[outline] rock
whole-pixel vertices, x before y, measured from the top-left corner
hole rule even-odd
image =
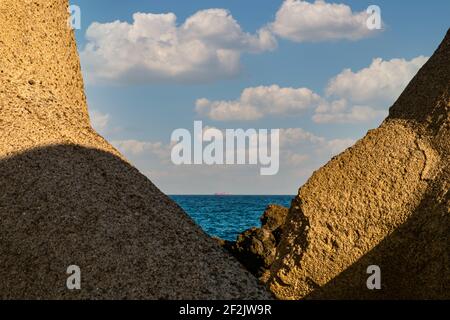
[[[285,222],[289,209],[278,205],[269,205],[260,219],[261,220],[262,228],[271,232],[274,236],[277,243],[280,241],[282,232],[283,226]]]
[[[266,272],[270,267],[274,260],[277,246],[278,246],[282,231],[282,226],[287,215],[288,209],[277,205],[269,205],[261,218],[262,228],[252,228],[240,234],[235,242],[226,241],[218,239],[219,243],[235,257],[254,275],[264,282],[266,278]]]
[[[90,125],[80,68],[73,32],[67,27],[68,15],[68,0],[33,0],[27,1],[1,0],[0,6],[0,233],[0,299],[267,299],[272,296],[258,285],[258,281],[203,232],[184,211],[127,162],[124,157],[93,130]],[[70,291],[66,285],[68,268],[71,264],[81,268],[81,290]]]
[[[277,259],[272,265],[268,288],[281,299],[450,299],[450,238],[450,40],[450,30],[439,48],[411,82],[390,110],[390,115],[378,129],[369,132],[367,136],[316,172],[299,191],[298,196],[294,201],[285,225],[281,242],[277,250]],[[367,270],[370,265],[379,266],[381,271],[381,290],[369,290],[366,283],[369,276]]]

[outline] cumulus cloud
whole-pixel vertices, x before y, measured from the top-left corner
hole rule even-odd
[[[369,16],[366,11],[360,12],[353,12],[349,6],[342,4],[327,3],[321,0],[318,0],[313,3],[300,0],[286,0],[276,14],[276,19],[271,25],[271,30],[280,37],[297,42],[316,42],[328,40],[357,40],[369,36],[375,32],[367,28],[367,20]]]
[[[310,158],[308,155],[292,153],[288,153],[286,157],[286,162],[291,166],[295,166],[299,167],[305,164]]]
[[[256,120],[268,115],[284,115],[288,114],[293,115],[299,114],[306,110],[316,107],[320,103],[321,99],[319,95],[306,88],[282,88],[277,85],[265,86],[247,88],[243,91],[239,99],[230,101],[210,101],[204,98],[196,100],[196,111],[201,115],[207,116],[211,119],[220,121],[243,120]]]
[[[307,131],[301,128],[287,128],[280,130],[280,171],[278,175],[269,177],[260,177],[258,166],[250,167],[246,165],[240,166],[209,166],[205,165],[187,166],[176,166],[170,161],[171,148],[174,144],[149,141],[135,140],[121,140],[112,142],[138,169],[149,177],[161,188],[167,192],[174,194],[180,194],[189,193],[198,194],[224,191],[233,193],[260,192],[270,190],[282,193],[289,193],[294,192],[300,183],[299,178],[303,181],[333,156],[343,151],[356,141],[352,139],[328,139]],[[234,150],[243,155],[249,156],[257,150],[251,148]],[[223,130],[211,127],[204,127],[204,134],[208,130]]]
[[[410,60],[400,59],[394,59],[386,61],[380,58],[374,59],[370,66],[361,70],[354,72],[349,69],[343,71],[335,77],[330,80],[326,90],[327,100],[317,108],[313,120],[317,123],[358,123],[385,118],[388,113],[388,108],[398,97],[421,67],[425,64],[428,58],[423,56],[419,56]]]
[[[337,155],[350,147],[356,143],[356,140],[347,138],[348,139],[334,139],[326,141],[325,144],[324,148],[322,148],[322,151],[332,156],[333,156]]]
[[[317,136],[312,133],[305,130],[301,128],[288,128],[286,129],[280,129],[280,146],[283,147],[289,148],[294,146],[295,147],[299,146],[299,144],[309,143],[312,144],[322,144],[325,140],[324,138]]]
[[[137,156],[144,155],[149,153],[156,156],[163,161],[167,161],[170,157],[170,145],[166,145],[160,142],[152,142],[135,140],[131,139],[132,140],[119,140],[111,142],[119,151],[127,155],[133,156]]]
[[[314,122],[323,124],[328,123],[350,124],[355,123],[368,122],[377,119],[381,119],[386,117],[388,113],[386,109],[382,110],[378,110],[369,106],[349,106],[348,102],[344,99],[335,101],[327,102],[318,107],[313,117]]]
[[[190,81],[199,82],[234,76],[240,72],[240,57],[242,53],[258,53],[276,48],[277,44],[275,38],[267,28],[262,28],[255,34],[250,34],[243,31],[240,26],[227,10],[221,9],[208,9],[196,13],[190,17],[181,25],[177,25],[177,17],[172,13],[163,14],[141,13],[134,13],[132,23],[116,21],[109,23],[101,23],[95,22],[91,24],[86,33],[87,43],[81,54],[83,65],[87,71],[87,77],[89,81],[122,81],[142,83],[164,81]]]
[[[311,109],[315,110],[312,118],[315,123],[325,124],[330,123],[346,124],[357,123],[363,123],[380,120],[386,117],[388,113],[388,108],[397,98],[428,58],[423,56],[419,56],[410,60],[400,59],[384,60],[379,58],[374,59],[370,66],[354,72],[348,68],[330,80],[325,90],[326,95],[322,97],[307,88],[282,88],[277,85],[268,86],[252,87],[244,89],[239,99],[226,101],[226,100],[211,101],[206,98],[196,100],[196,110],[198,114],[217,121],[230,121],[234,120],[243,121],[257,120],[267,116],[288,116],[299,115]]]
[[[299,163],[311,159],[310,155],[333,156],[343,151],[354,143],[355,139],[328,139],[316,135],[301,128],[285,128],[279,130],[280,136],[280,148],[279,153],[282,158],[281,160],[288,164]],[[171,149],[176,143],[175,141],[167,144],[160,142],[156,142],[136,140],[130,140],[119,140],[111,142],[117,149],[130,158],[136,159],[140,157],[155,156],[160,160],[160,164],[170,164]],[[225,152],[231,151],[248,155],[250,153],[258,153],[257,147],[258,141],[257,130],[254,133],[249,135],[249,140],[254,142],[241,147],[234,146],[234,150],[228,150],[224,143]],[[225,131],[220,129],[206,126],[203,130],[204,135],[210,130],[220,131],[225,139]],[[202,143],[202,136],[195,137],[197,143]],[[167,167],[164,169],[170,171],[170,168]],[[207,143],[203,142],[204,147]],[[256,149],[249,148],[251,146]]]
[[[330,158],[339,154],[354,144],[356,140],[351,138],[337,139],[328,139],[324,137],[318,136],[303,129],[299,128],[290,128],[280,130],[280,169],[289,172],[293,175],[300,172],[303,176],[308,177],[321,166],[327,162]]]
[[[251,53],[255,54],[275,49],[277,45],[276,35],[296,42],[309,41],[322,41],[340,39],[356,40],[367,36],[375,32],[367,29],[366,22],[369,15],[365,12],[353,12],[348,5],[329,3],[319,0],[313,3],[299,0],[286,0],[277,12],[275,21],[266,25],[253,34],[244,31],[228,10],[222,9],[208,9],[199,11],[186,19],[183,23],[179,24],[174,13],[159,14],[138,12],[134,14],[132,23],[117,21],[106,23],[93,22],[86,32],[87,43],[81,53],[81,58],[88,82],[139,83],[166,82],[204,82],[236,76],[241,71],[240,60],[242,53]]]
[[[96,110],[92,110],[91,112],[90,110],[90,118],[92,127],[97,131],[101,133],[106,131],[108,125],[110,120],[110,115]]]
[[[326,90],[327,96],[337,96],[359,104],[364,104],[379,105],[385,103],[392,103],[404,89],[418,71],[427,61],[429,57],[420,56],[411,60],[399,59],[394,59],[387,61],[380,58],[374,59],[369,67],[363,69],[355,72],[347,68],[330,81]]]
[[[286,159],[291,160],[290,163],[294,159],[304,161],[310,158],[310,155],[325,155],[327,158],[338,154],[354,144],[357,140],[348,138],[342,139],[329,139],[316,135],[301,128],[288,128],[280,130],[280,147],[285,156]],[[307,150],[308,152],[301,154],[297,154],[301,150]]]

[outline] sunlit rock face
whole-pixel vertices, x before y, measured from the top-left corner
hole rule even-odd
[[[412,81],[390,111],[390,115],[378,129],[369,132],[367,136],[316,172],[300,190],[290,209],[281,243],[277,249],[277,258],[272,266],[269,288],[280,299],[416,299],[449,299],[450,259],[450,192],[450,31],[436,52]],[[372,265],[379,266],[381,275],[381,290],[369,290],[367,284],[369,278],[368,269]]]

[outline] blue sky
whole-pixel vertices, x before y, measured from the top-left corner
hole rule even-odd
[[[450,2],[446,0],[423,1],[342,1],[319,3],[309,2],[313,7],[306,7],[304,1],[290,1],[293,7],[286,7],[283,17],[279,14],[285,1],[246,0],[208,1],[142,1],[72,0],[72,4],[80,6],[82,14],[82,29],[76,32],[89,106],[95,127],[124,153],[134,164],[167,194],[205,194],[217,192],[248,194],[294,194],[315,169],[380,123],[389,107],[410,79],[437,47],[449,27]],[[170,134],[177,128],[192,128],[194,120],[202,120],[206,126],[220,128],[285,128],[280,173],[272,177],[260,177],[258,167],[173,167],[166,158],[170,156]],[[197,25],[205,30],[191,28],[188,35],[179,35],[176,41],[184,42],[186,46],[172,42],[166,47],[151,48],[153,39],[165,36],[163,31],[153,28],[149,37],[146,25],[139,25],[142,44],[125,41],[119,27],[105,24],[118,20],[133,25],[133,13],[154,14],[173,13],[177,18],[176,28],[181,30],[186,19],[211,8],[227,9],[230,15],[223,19],[225,32],[218,32],[206,38],[203,33],[219,26],[221,22],[214,17],[210,26],[206,25],[207,16],[198,16]],[[260,115],[252,118],[245,103],[238,99],[246,88],[262,87],[258,94],[266,95],[275,93],[293,95],[285,112],[279,95],[270,106],[258,105],[252,106]],[[238,63],[219,64],[202,60],[203,53],[184,49],[197,40],[220,51],[225,48],[238,58]],[[384,30],[368,32],[359,26],[357,15],[373,4],[380,6]],[[182,74],[168,73],[174,61],[180,68],[191,52],[196,52],[195,60],[203,70],[196,70],[197,65]],[[214,113],[218,102],[231,102],[237,108],[224,119]],[[148,66],[142,60],[153,54],[170,57],[166,64]],[[314,26],[302,14],[306,9],[322,14]],[[230,41],[224,39],[233,32],[229,19],[234,19],[241,32]],[[196,100],[206,98],[209,103],[203,112],[196,110]],[[355,21],[334,26],[338,14]],[[266,29],[275,45],[258,36],[261,29]],[[345,100],[340,107],[332,108],[333,102]],[[307,103],[304,91],[294,91],[301,88],[309,90]],[[358,85],[369,80],[369,90]],[[371,64],[374,58],[381,58],[378,65]],[[86,37],[88,26],[94,36]],[[351,9],[351,17],[345,16],[346,9]],[[146,24],[151,20],[145,15]]]

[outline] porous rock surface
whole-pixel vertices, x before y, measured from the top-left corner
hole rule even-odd
[[[68,0],[1,0],[0,5],[0,299],[270,299],[269,294],[257,284],[257,280],[201,230],[182,210],[133,167],[111,146],[91,128],[88,114],[74,35],[68,26]],[[81,267],[81,290],[70,291],[66,286],[67,269],[71,264]]]
[[[276,250],[281,238],[283,226],[289,209],[278,205],[269,205],[261,217],[261,228],[252,228],[245,231],[239,235],[235,241],[226,241],[218,239],[220,245],[230,252],[239,261],[253,274],[263,282],[267,281],[268,271],[275,258]]]
[[[369,132],[367,136],[316,172],[300,190],[290,209],[280,245],[277,250],[277,258],[272,267],[268,286],[277,297],[283,299],[450,299],[450,191],[450,30],[439,48],[411,82],[390,110],[390,115],[378,129]],[[381,290],[368,290],[366,282],[369,276],[366,268],[375,264],[381,268]]]

